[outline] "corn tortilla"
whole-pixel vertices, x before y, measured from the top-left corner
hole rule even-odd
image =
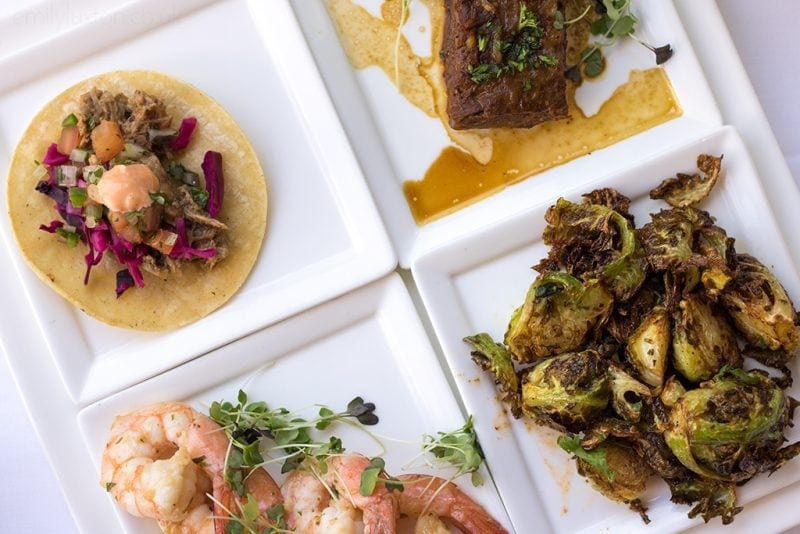
[[[118,71],[99,75],[72,86],[47,104],[35,117],[21,139],[13,156],[7,181],[9,215],[15,237],[26,260],[39,277],[70,302],[88,314],[111,325],[137,330],[156,331],[173,329],[200,319],[224,304],[243,284],[256,261],[266,230],[267,196],[265,176],[251,144],[229,114],[214,100],[191,85],[164,74],[150,71]],[[229,255],[209,271],[199,262],[185,262],[180,271],[164,280],[144,271],[145,288],[130,288],[117,299],[115,294],[116,274],[122,267],[108,251],[101,263],[92,269],[88,285],[83,283],[86,266],[83,259],[89,248],[83,243],[72,249],[56,236],[39,230],[39,225],[60,219],[49,198],[35,191],[34,160],[41,160],[48,146],[59,139],[63,117],[78,112],[80,96],[94,87],[131,97],[137,88],[163,100],[175,128],[183,117],[194,116],[199,122],[189,146],[174,159],[199,173],[205,151],[212,150],[222,153],[225,191],[221,210],[217,218],[228,226]]]

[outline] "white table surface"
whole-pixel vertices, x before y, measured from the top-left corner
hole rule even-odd
[[[796,103],[797,83],[800,79],[800,58],[796,53],[796,25],[800,17],[800,2],[792,0],[717,0],[747,70],[796,180],[800,177],[800,135],[796,132],[800,121],[800,107]],[[1,532],[26,532],[71,533],[77,530],[35,433],[29,421],[5,359],[0,358],[0,412],[5,420],[5,430],[0,433],[0,479],[6,482],[0,483],[0,516],[2,520]],[[0,17],[5,12],[13,11],[15,2],[4,3],[0,8]]]

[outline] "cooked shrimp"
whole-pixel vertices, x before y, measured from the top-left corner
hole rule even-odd
[[[450,534],[450,529],[434,514],[427,513],[423,516],[419,517],[415,525],[414,534]]]
[[[369,459],[359,454],[349,454],[328,459],[328,469],[325,475],[326,482],[335,488],[341,497],[348,500],[355,507],[363,512],[364,534],[392,534],[396,533],[397,509],[397,503],[392,493],[388,491],[384,484],[379,482],[371,496],[364,496],[360,494],[361,475],[368,468],[370,463]]]
[[[356,532],[356,511],[346,499],[333,499],[330,493],[323,483],[315,476],[309,472],[302,469],[298,469],[291,472],[282,486],[288,526],[294,531],[305,534],[325,533],[330,534],[351,534]]]
[[[236,511],[236,495],[224,479],[224,468],[229,442],[217,423],[183,403],[167,401],[115,418],[101,463],[101,483],[127,512],[139,516],[152,518],[171,523],[181,523],[191,515],[194,520],[198,520],[203,505],[212,510],[216,529],[220,530],[225,527],[227,511]],[[281,502],[280,490],[264,469],[257,469],[247,479],[247,491],[256,497],[262,511]],[[209,482],[215,505],[209,507],[205,500],[199,502],[198,495],[207,495]]]
[[[379,482],[372,496],[364,496],[360,494],[361,475],[370,463],[366,457],[355,454],[332,457],[326,460],[326,469],[320,469],[318,465],[309,460],[289,475],[282,488],[287,512],[287,521],[291,529],[305,534],[326,533],[352,534],[356,532],[357,509],[361,511],[365,534],[393,534],[396,530],[397,508],[394,496]]]
[[[179,522],[173,522],[159,521],[159,526],[165,534],[215,534],[215,525],[213,512],[208,503],[203,503],[190,509],[185,519]]]
[[[394,493],[397,498],[400,513],[406,515],[417,517],[427,512],[452,523],[466,534],[479,534],[506,533],[507,531],[480,506],[464,493],[454,484],[443,479],[428,475],[402,475],[397,478],[402,482],[404,487],[403,491]]]

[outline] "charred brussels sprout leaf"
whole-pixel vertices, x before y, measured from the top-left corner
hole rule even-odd
[[[522,412],[542,423],[557,429],[578,429],[584,427],[602,414],[607,407],[610,397],[610,379],[607,371],[608,365],[595,351],[590,350],[578,353],[570,353],[546,360],[527,371],[522,380]]]
[[[742,507],[736,507],[736,495],[734,484],[702,479],[688,479],[690,480],[668,481],[672,495],[672,501],[679,504],[692,504],[697,503],[690,511],[688,515],[691,519],[699,514],[707,522],[715,517],[720,517],[724,525],[730,524],[733,520],[735,515],[742,511]]]
[[[704,176],[697,174],[690,175],[678,173],[676,178],[667,179],[649,193],[652,199],[663,199],[672,207],[686,207],[696,205],[707,197],[715,185],[721,173],[721,166],[722,156],[716,157],[705,154],[701,154],[697,159],[697,166]]]
[[[736,258],[737,267],[735,278],[722,294],[722,302],[733,320],[736,327],[749,343],[757,347],[773,350],[783,350],[790,354],[795,352],[800,344],[800,330],[797,325],[798,319],[795,309],[785,290],[769,269],[753,257],[745,254],[738,254]]]
[[[650,386],[658,387],[662,385],[670,348],[671,334],[669,311],[663,306],[656,306],[646,315],[639,326],[627,340],[627,349],[628,361],[636,370],[640,378]]]
[[[521,362],[528,362],[577,349],[583,345],[595,331],[596,327],[606,319],[611,310],[613,299],[607,290],[597,281],[589,281],[584,284],[579,280],[565,273],[552,273],[542,276],[533,283],[528,292],[524,304],[514,312],[505,335],[505,343],[515,358]]]
[[[563,266],[568,272],[585,280],[597,278],[605,283],[617,300],[624,301],[630,298],[644,282],[646,263],[643,250],[630,220],[605,205],[591,203],[592,195],[581,203],[572,203],[562,198],[549,208],[545,218],[549,224],[543,235],[545,243],[552,246],[548,259],[544,262],[546,266]],[[607,193],[602,198],[617,205],[624,204],[619,198],[609,198]]]
[[[640,236],[647,255],[647,261],[655,272],[668,272],[675,278],[684,281],[683,292],[690,292],[702,278],[704,284],[712,293],[720,291],[732,276],[731,264],[733,259],[733,240],[727,236],[724,230],[715,225],[709,213],[689,207],[664,210],[652,216],[652,221],[640,229]]]
[[[672,340],[674,367],[686,378],[694,382],[710,379],[725,365],[739,366],[742,360],[733,329],[723,316],[715,314],[708,302],[700,294],[691,294],[682,300],[675,317]]]
[[[612,402],[612,406],[615,412],[621,417],[627,421],[636,422],[640,421],[643,404],[645,399],[651,397],[651,393],[648,387],[641,383],[621,369],[614,365],[609,366],[609,373],[611,380]]]
[[[718,376],[683,395],[672,408],[665,434],[665,440],[673,453],[683,465],[699,475],[710,479],[734,482],[746,481],[760,472],[774,470],[789,458],[778,450],[784,440],[783,431],[791,420],[791,403],[784,393],[765,373],[726,367]],[[794,446],[785,448],[795,454]]]
[[[667,407],[673,407],[686,392],[686,389],[674,376],[669,378],[662,389],[659,397],[662,403]]]
[[[473,361],[483,369],[490,372],[493,376],[502,396],[502,400],[508,404],[513,415],[518,418],[521,413],[519,379],[511,359],[511,355],[503,345],[495,342],[488,334],[483,333],[464,338],[464,341],[472,345],[474,349],[471,354]]]

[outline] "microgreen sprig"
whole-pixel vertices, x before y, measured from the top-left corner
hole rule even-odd
[[[602,49],[613,44],[616,40],[628,36],[654,53],[657,65],[661,65],[672,57],[673,50],[669,44],[659,47],[653,47],[635,36],[635,26],[638,21],[637,17],[631,12],[631,0],[595,0],[595,8],[600,16],[591,24],[591,31],[593,35],[601,36],[600,40],[596,41],[582,51],[580,58],[577,63],[566,70],[565,75],[571,80],[577,83],[582,80],[582,74],[590,78],[599,76],[605,68],[605,59]],[[581,15],[569,21],[564,21],[564,15],[558,12],[553,26],[558,29],[563,28],[584,18],[588,12],[588,8]]]
[[[347,409],[338,413],[325,406],[319,406],[317,417],[309,420],[285,408],[270,409],[266,403],[261,401],[248,403],[247,394],[240,389],[236,404],[227,401],[213,402],[209,409],[209,416],[222,426],[230,441],[225,468],[226,481],[242,496],[245,492],[245,480],[252,469],[271,463],[282,462],[282,473],[294,470],[307,457],[322,459],[345,451],[340,438],[331,435],[326,442],[315,439],[315,431],[327,430],[335,423],[344,423],[362,429],[380,443],[365,427],[377,424],[379,419],[375,412],[375,405],[357,397],[348,403]],[[265,460],[262,450],[280,453],[275,457]]]
[[[236,502],[238,509],[238,513],[230,510],[212,497],[210,498],[228,515],[224,518],[228,520],[225,530],[226,534],[288,534],[295,531],[290,530],[286,522],[284,505],[280,503],[271,507],[266,510],[266,516],[259,511],[258,500],[251,494],[247,494],[244,503]]]
[[[437,435],[424,434],[422,438],[422,449],[420,453],[405,465],[403,469],[411,469],[417,466],[417,462],[422,458],[422,465],[432,469],[440,469],[447,466],[456,467],[456,471],[447,481],[451,481],[465,474],[470,474],[473,485],[478,486],[483,485],[483,479],[478,471],[484,460],[484,456],[477,439],[474,429],[472,417],[471,415],[463,426],[455,430],[447,432],[438,432]]]
[[[395,37],[394,50],[394,64],[395,84],[399,90],[401,85],[400,78],[400,71],[399,56],[402,33],[402,29],[406,22],[407,21],[411,0],[399,0],[401,3],[401,10]]]

